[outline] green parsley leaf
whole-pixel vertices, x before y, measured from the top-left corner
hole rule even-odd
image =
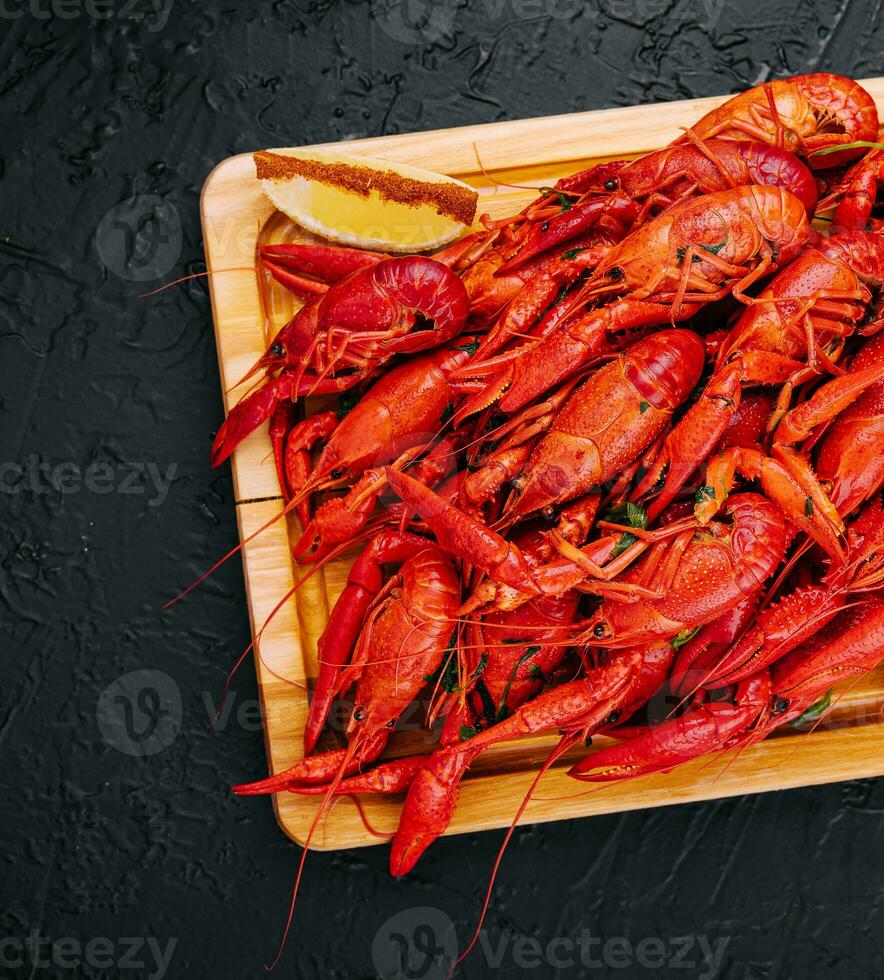
[[[522,655],[518,658],[513,667],[502,696],[498,704],[496,721],[502,721],[507,715],[506,702],[517,673],[520,666],[532,656],[541,650],[541,646],[529,646]]]
[[[615,545],[609,556],[609,560],[613,560],[622,554],[638,540],[635,535],[627,532],[622,535]]]
[[[646,529],[648,520],[647,511],[642,507],[632,502],[628,501],[609,510],[605,516],[606,519],[614,523],[624,523],[636,528]],[[609,560],[616,558],[622,554],[638,540],[636,536],[627,532],[620,537],[610,555]]]
[[[477,339],[476,341],[468,342],[463,345],[456,346],[455,349],[458,350],[465,351],[471,358],[479,348],[480,343]]]
[[[471,682],[479,677],[484,671],[488,662],[488,652],[483,653],[477,666],[468,678],[468,682]]]
[[[626,514],[628,522],[632,527],[643,529],[647,529],[648,518],[647,511],[642,507],[629,500],[626,504]]]
[[[855,142],[846,143],[811,151],[810,155],[825,155],[835,153],[840,151],[858,148],[884,149],[884,144],[875,142],[863,141],[853,141]]]
[[[544,196],[556,196],[558,200],[560,207],[563,212],[567,211],[571,209],[571,203],[565,194],[559,191],[554,188],[545,186],[540,188],[540,193]],[[546,227],[542,228],[545,232]]]
[[[681,631],[672,639],[671,644],[672,648],[677,652],[693,638],[699,631],[701,627],[698,626],[690,630],[685,629]]]
[[[456,630],[451,637],[443,655],[444,659],[436,671],[423,677],[426,682],[435,684],[439,683],[446,693],[452,693],[460,690],[459,683],[458,658],[456,654],[456,645],[457,635]]]
[[[819,700],[806,709],[801,715],[790,723],[792,727],[799,727],[816,720],[828,709],[831,703],[832,695],[832,691],[830,688],[822,699]]]

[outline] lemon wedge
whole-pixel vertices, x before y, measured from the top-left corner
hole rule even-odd
[[[328,152],[276,149],[253,153],[257,174],[264,192],[277,209],[308,230],[336,242],[393,252],[419,252],[445,245],[469,230],[475,218],[478,195],[474,189],[453,178],[410,166],[378,159]]]

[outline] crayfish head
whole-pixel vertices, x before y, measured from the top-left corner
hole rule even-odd
[[[774,690],[770,695],[757,721],[755,734],[759,737],[765,736],[775,730],[799,717],[813,702],[813,698],[808,699],[798,696],[788,697]]]
[[[326,484],[330,485],[339,484],[348,484],[353,481],[355,474],[362,471],[358,459],[354,460],[346,452],[342,451],[343,447],[330,440],[321,454],[314,471],[312,479],[317,485]]]
[[[259,361],[258,366],[270,373],[272,373],[285,367],[288,359],[288,351],[284,339],[277,338],[271,344],[265,353]]]
[[[595,643],[599,644],[613,637],[614,631],[611,625],[603,618],[597,617],[586,630],[584,637],[589,644]]]
[[[652,221],[641,227],[611,248],[598,264],[583,288],[577,295],[575,307],[579,302],[601,300],[608,301],[614,297],[628,295],[647,287],[649,276],[649,254],[658,246],[654,236],[658,223]]]
[[[403,457],[414,459],[433,443],[438,431],[431,427],[436,421],[417,414],[415,418],[403,417],[411,403],[400,396],[401,404],[396,406],[402,414],[395,414],[389,405],[396,404],[395,399],[373,393],[375,389],[370,389],[349,410],[329,438],[314,470],[319,479],[337,481],[345,478],[349,482],[370,470],[393,463]]]
[[[355,704],[346,731],[347,736],[352,739],[355,735],[362,740],[370,740],[384,731],[392,731],[401,712],[401,706],[390,704],[386,704],[382,701],[365,702]]]
[[[310,523],[305,527],[301,536],[292,550],[292,556],[296,562],[316,562],[327,556],[333,547],[347,541],[355,540],[365,525],[365,518],[361,512],[348,509],[341,498],[333,498],[320,505]]]
[[[317,333],[317,321],[321,297],[317,297],[307,303],[293,315],[291,319],[280,329],[264,353],[249,374],[252,374],[262,369],[271,375],[286,369],[292,369],[301,366]]]
[[[382,466],[391,461],[396,447],[391,447],[384,428],[373,427],[364,417],[358,404],[329,438],[314,468],[313,479],[317,486],[352,485],[358,477],[374,467]]]
[[[272,378],[277,377],[284,368],[295,361],[290,355],[285,335],[288,326],[282,328],[277,336],[268,348],[238,381],[234,387],[238,387],[262,372]]]
[[[641,284],[638,276],[630,274],[629,263],[625,256],[616,253],[616,248],[605,262],[597,268],[579,295],[579,302],[592,302],[598,300],[609,300],[629,292]],[[646,280],[646,274],[640,278]]]

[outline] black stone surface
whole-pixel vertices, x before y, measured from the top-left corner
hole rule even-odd
[[[726,92],[787,73],[826,69],[868,76],[884,73],[881,4],[846,0],[492,0],[410,4],[288,0],[270,4],[73,0],[5,0],[0,12],[0,266],[2,666],[0,674],[0,977],[261,977],[279,939],[299,851],[279,832],[268,801],[232,799],[227,786],[267,771],[250,664],[236,676],[227,721],[208,730],[230,664],[250,639],[240,566],[232,561],[190,600],[165,613],[161,604],[236,541],[230,476],[209,469],[208,446],[222,416],[209,301],[199,280],[146,299],[137,294],[203,266],[197,198],[204,178],[220,159],[254,149]],[[884,782],[861,782],[520,829],[503,865],[485,941],[461,970],[462,977],[570,977],[871,978],[883,976]],[[310,855],[291,937],[276,975],[327,980],[386,976],[384,955],[412,943],[411,978],[440,977],[421,950],[444,945],[447,916],[462,946],[475,921],[500,832],[441,840],[405,882],[386,876],[386,848]],[[588,966],[569,947],[582,933]],[[150,223],[155,195],[162,221]],[[156,949],[172,956],[159,968]]]

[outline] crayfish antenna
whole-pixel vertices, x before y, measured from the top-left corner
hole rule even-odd
[[[449,979],[477,944],[490,905],[495,881],[505,852],[520,820],[542,778],[555,763],[579,738],[580,732],[563,735],[558,744],[552,751],[537,772],[519,806],[497,854],[491,873],[479,919],[472,937],[466,949],[451,965],[448,975]]]
[[[196,273],[181,276],[166,283],[161,286],[142,294],[138,294],[138,298],[148,298],[163,292],[179,284],[196,279],[206,278],[221,273],[237,271],[240,272],[254,272],[252,267],[244,266],[242,267],[231,267],[226,269],[208,270]]]
[[[480,155],[477,143],[473,141],[472,145],[476,161],[484,177],[496,186],[530,191],[540,193],[542,187],[533,185],[519,184],[502,181],[486,170]]]
[[[256,376],[267,365],[267,357],[266,353],[260,356],[246,372],[246,373],[226,389],[225,394],[232,392]],[[251,393],[251,389],[246,394]]]
[[[165,610],[169,608],[185,597],[208,578],[229,559],[266,530],[272,526],[299,505],[302,500],[314,492],[319,488],[319,484],[306,486],[287,503],[279,513],[275,515],[259,528],[243,539],[217,561],[184,590],[161,607]]]
[[[328,809],[335,795],[337,789],[352,759],[362,742],[358,732],[349,744],[344,758],[334,778],[330,784],[317,809],[305,840],[292,892],[289,909],[279,947],[273,960],[265,968],[269,973],[275,968],[282,956],[293,920],[296,902],[309,848],[316,830],[322,817]]]
[[[285,605],[297,592],[323,565],[339,556],[348,547],[346,545],[335,549],[314,566],[289,589],[268,615],[252,640],[243,651],[233,667],[228,673],[221,702],[217,712],[212,721],[213,726],[218,719],[226,702],[233,676],[242,664],[250,651],[254,648],[261,658],[259,641],[265,631],[275,617]],[[262,665],[275,677],[301,689],[306,690],[305,684],[286,678],[272,670],[261,657]]]

